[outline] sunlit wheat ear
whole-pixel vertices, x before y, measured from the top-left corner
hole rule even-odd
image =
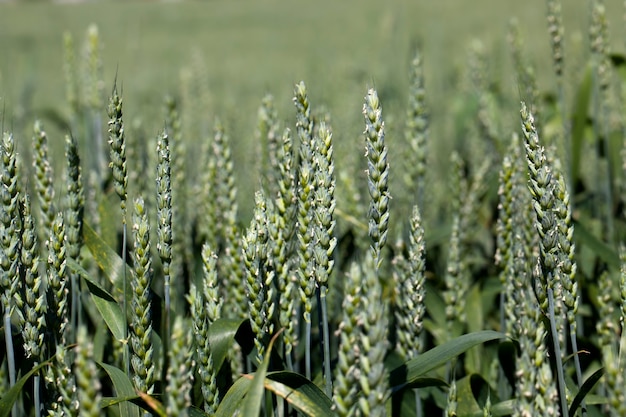
[[[326,385],[326,392],[328,396],[332,396],[332,391],[330,363],[330,349],[327,296],[329,286],[328,282],[333,272],[335,262],[333,258],[333,254],[338,240],[334,235],[335,223],[334,213],[336,205],[335,196],[336,181],[331,130],[327,123],[322,121],[313,140],[314,147],[315,179],[316,185],[314,193],[316,204],[313,233],[314,239],[317,244],[313,251],[313,257],[315,261],[315,276],[321,313],[320,317],[322,333],[324,373]]]
[[[88,338],[87,329],[82,325],[77,332],[77,342],[75,366],[76,377],[78,397],[78,402],[80,409],[80,417],[96,417],[100,416],[102,411],[100,402],[102,398],[101,391],[101,385],[98,376],[98,370],[93,355],[93,341]]]
[[[465,165],[458,153],[453,152],[451,156],[451,165],[453,170],[451,183],[452,195],[452,227],[448,248],[448,257],[444,282],[446,288],[442,295],[445,303],[446,320],[451,337],[456,326],[466,323],[465,302],[466,294],[469,288],[469,279],[463,253],[463,245],[465,241],[467,230],[463,230],[463,221],[464,215],[462,207],[469,199],[468,183],[465,174]]]
[[[444,417],[457,417],[458,400],[456,383],[456,379],[452,379],[448,391],[446,407],[444,413]]]
[[[298,278],[301,309],[304,322],[305,346],[305,376],[311,379],[311,313],[313,309],[313,300],[315,293],[315,260],[313,256],[313,240],[314,236],[316,203],[315,198],[315,167],[313,137],[314,126],[305,83],[301,81],[295,88],[293,101],[296,107],[296,128],[300,142],[299,153],[299,162],[297,179],[298,183],[296,194],[297,200],[296,253],[298,258],[296,268]]]
[[[71,136],[66,136],[66,152],[65,150],[67,164],[66,185],[67,193],[65,197],[66,203],[66,228],[68,243],[68,256],[77,261],[83,243],[82,238],[82,230],[84,207],[85,202],[82,175],[76,139]]]
[[[358,357],[360,350],[358,345],[361,308],[363,302],[362,283],[362,271],[357,263],[352,263],[345,280],[344,291],[344,298],[342,304],[342,316],[338,331],[339,343],[337,364],[334,371],[333,400],[333,410],[342,417],[355,415],[357,408],[359,379],[360,375],[357,370]]]
[[[410,194],[416,195],[415,201],[410,201],[411,204],[416,204],[422,205],[424,201],[424,192],[427,163],[428,149],[428,143],[430,118],[429,109],[426,100],[426,93],[424,77],[423,58],[420,52],[417,51],[411,63],[410,78],[409,100],[406,118],[405,138],[409,146],[410,153],[404,158],[405,164],[405,184],[411,192]]]
[[[247,288],[249,316],[253,332],[255,336],[254,343],[257,350],[257,362],[262,363],[266,347],[273,332],[273,317],[276,310],[273,283],[274,272],[268,266],[268,239],[266,202],[262,192],[257,192],[255,196],[256,205],[252,221],[243,240],[243,250],[244,260],[247,276]]]
[[[69,363],[69,358],[65,348],[68,338],[69,308],[68,306],[69,280],[66,261],[66,245],[65,230],[62,212],[58,214],[53,224],[48,242],[48,258],[47,273],[48,277],[47,302],[49,308],[46,322],[51,332],[49,348],[55,352],[54,366],[47,371],[46,378],[63,401],[52,404],[53,409],[62,410],[70,415],[76,415],[77,410],[75,381]]]
[[[193,255],[192,250],[193,246],[191,224],[189,220],[189,202],[187,155],[187,138],[183,137],[183,130],[180,110],[177,101],[167,96],[165,105],[167,130],[170,135],[171,159],[171,176],[172,200],[178,203],[172,205],[172,219],[173,234],[171,275],[175,277],[182,277],[184,273],[184,266],[191,264]],[[178,294],[184,294],[184,282],[179,278],[176,282]],[[177,301],[182,302],[182,296]]]
[[[171,416],[188,416],[187,410],[191,405],[191,397],[194,378],[192,373],[193,365],[193,359],[191,347],[193,346],[192,337],[192,332],[185,331],[185,325],[181,316],[177,316],[173,322],[171,339],[169,343],[170,348],[169,355],[169,366],[167,372],[166,403],[166,415]]]
[[[404,271],[399,272],[400,277],[397,283],[397,306],[394,312],[397,325],[396,329],[397,335],[396,350],[407,360],[416,357],[422,350],[422,331],[425,312],[425,248],[424,232],[419,208],[414,206],[410,220],[409,257],[405,261]]]
[[[108,110],[109,121],[108,125],[110,152],[110,159],[111,161],[109,165],[112,171],[114,189],[121,201],[122,215],[122,221],[126,223],[127,180],[128,181],[126,154],[125,132],[123,118],[123,104],[122,99],[119,95],[115,84],[109,101]]]
[[[165,314],[164,318],[166,331],[169,334],[171,307],[171,288],[170,284],[171,278],[170,268],[172,260],[172,242],[173,238],[172,225],[172,201],[171,178],[171,162],[169,142],[169,136],[167,131],[163,131],[157,138],[157,164],[156,183],[157,193],[156,197],[157,221],[158,226],[157,233],[157,250],[163,266],[164,282]]]
[[[35,172],[35,188],[37,192],[39,211],[39,228],[41,235],[42,241],[46,241],[49,236],[52,224],[56,215],[56,208],[54,203],[55,197],[53,182],[53,174],[49,158],[48,139],[41,122],[36,121],[34,125],[33,146],[34,151],[33,160],[33,164]]]
[[[388,375],[385,369],[384,361],[388,347],[388,305],[382,294],[382,288],[375,265],[374,259],[368,253],[363,266],[362,286],[364,290],[363,295],[367,299],[372,301],[360,304],[360,311],[361,325],[359,326],[360,334],[357,341],[359,350],[357,367],[361,392],[365,394],[359,398],[358,403],[363,415],[374,416],[386,416],[386,401],[389,395]]]
[[[552,56],[555,74],[556,74],[557,78],[561,79],[563,75],[563,62],[564,54],[563,50],[564,28],[562,20],[562,12],[560,0],[546,0],[547,8],[547,16],[548,28],[552,49]]]
[[[53,224],[48,242],[47,280],[48,284],[47,291],[47,301],[49,308],[49,315],[46,321],[49,329],[53,330],[54,344],[63,345],[67,342],[65,330],[69,321],[68,296],[68,281],[66,259],[66,247],[65,228],[63,218],[61,213],[59,213]]]
[[[567,413],[567,403],[560,343],[563,328],[557,327],[557,323],[562,316],[556,313],[556,306],[561,304],[555,302],[561,291],[560,278],[562,274],[560,263],[569,256],[569,252],[565,253],[559,245],[559,239],[563,237],[559,229],[559,221],[557,216],[561,203],[558,199],[558,180],[559,173],[554,173],[548,163],[544,148],[540,145],[532,114],[528,112],[526,105],[522,101],[521,112],[522,130],[525,138],[526,156],[529,175],[529,188],[533,198],[533,205],[536,215],[536,229],[540,239],[540,257],[535,273],[535,291],[540,307],[550,322],[550,331],[556,358],[556,377],[558,381],[560,406],[562,412]],[[539,377],[546,380],[546,387],[552,377],[547,375],[547,371],[540,370]]]
[[[621,416],[626,409],[624,402],[624,366],[620,359],[623,354],[623,345],[620,341],[619,330],[615,322],[617,300],[615,296],[615,276],[606,271],[599,275],[598,284],[599,293],[594,303],[598,308],[599,321],[595,324],[598,337],[598,344],[601,350],[602,361],[605,371],[602,382],[608,402],[603,406],[604,415]],[[620,276],[623,275],[624,263],[623,250],[620,254],[622,265]],[[622,334],[621,341],[625,338]]]
[[[65,212],[65,219],[67,242],[67,257],[75,261],[79,261],[80,252],[83,244],[82,231],[84,208],[84,192],[81,174],[80,159],[78,153],[76,140],[68,134],[65,139],[66,143],[66,160],[67,166],[66,181]],[[78,279],[76,274],[70,272],[71,292],[71,324],[73,329],[77,329],[81,306],[79,298],[80,293]],[[75,337],[74,333],[69,341],[74,342]]]
[[[153,357],[154,348],[152,342],[153,331],[152,324],[151,284],[152,280],[152,260],[150,250],[150,228],[143,198],[137,198],[134,202],[133,224],[132,222],[134,244],[133,255],[134,274],[131,280],[132,298],[132,305],[130,344],[132,349],[131,364],[134,371],[133,382],[136,389],[146,393],[153,393],[155,378],[155,367]]]
[[[208,159],[208,166],[202,180],[203,184],[202,198],[203,216],[202,229],[199,234],[206,240],[202,244],[207,244],[216,251],[222,238],[224,248],[219,258],[218,267],[223,281],[220,288],[225,300],[224,310],[229,317],[244,318],[248,315],[245,308],[246,302],[245,279],[242,265],[241,234],[238,224],[237,184],[235,180],[235,169],[229,137],[221,123],[216,119],[213,138],[206,151]]]
[[[0,151],[1,155],[0,178],[0,221],[0,266],[1,270],[0,281],[0,300],[3,310],[3,329],[11,329],[11,317],[14,312],[15,306],[21,304],[21,300],[16,297],[21,288],[21,280],[19,274],[19,265],[21,245],[20,234],[21,230],[19,206],[20,188],[17,160],[15,149],[15,143],[12,135],[4,133]],[[9,375],[9,383],[12,387],[16,381],[15,361],[12,334],[5,330],[5,343]],[[17,309],[15,313],[21,314],[21,310]]]
[[[382,119],[382,109],[377,92],[371,88],[365,98],[363,109],[365,120],[366,155],[368,166],[367,173],[370,198],[369,219],[369,233],[372,243],[372,251],[375,267],[378,271],[382,263],[381,251],[385,244],[387,239],[389,216],[389,200],[388,185],[389,165],[387,161],[387,149],[385,145],[385,136],[384,123]]]
[[[223,302],[218,293],[217,268],[217,257],[206,243],[202,248],[203,276],[202,285],[199,289],[192,283],[188,299],[190,306],[195,346],[196,367],[202,393],[204,410],[211,415],[215,413],[219,405],[220,398],[217,380],[218,369],[214,368],[212,350],[208,334],[209,328],[214,321],[220,318]]]
[[[262,103],[257,112],[257,125],[255,134],[257,154],[260,156],[257,162],[260,166],[258,167],[263,179],[263,184],[268,196],[275,196],[277,192],[277,182],[279,177],[277,152],[281,144],[281,137],[279,129],[278,115],[274,103],[274,99],[272,95],[268,94],[262,99]]]
[[[38,243],[34,225],[34,220],[31,214],[30,198],[24,193],[21,206],[22,226],[21,259],[21,268],[23,275],[24,300],[23,313],[24,321],[22,329],[22,335],[24,342],[24,349],[27,358],[32,358],[39,363],[44,357],[44,348],[43,344],[46,325],[45,315],[47,306],[43,286],[43,278],[38,271],[39,258]]]
[[[293,238],[296,209],[295,190],[296,185],[295,180],[293,146],[290,129],[286,129],[282,138],[282,144],[277,150],[277,195],[273,205],[274,209],[270,215],[268,225],[273,267],[276,272],[276,278],[279,300],[279,308],[278,319],[280,328],[284,329],[281,335],[283,340],[285,356],[288,369],[293,369],[292,352],[297,340],[297,324],[296,308],[297,286],[293,279]]]
[[[108,125],[108,142],[110,146],[110,161],[109,165],[112,176],[114,189],[120,199],[123,232],[122,237],[122,258],[125,264],[126,256],[127,232],[127,209],[126,205],[127,199],[127,183],[128,179],[126,157],[126,149],[122,99],[118,93],[116,84],[114,84],[112,92],[107,109],[109,118]],[[124,267],[123,274],[123,307],[124,339],[127,339],[127,307],[126,303],[127,295],[127,281],[126,270]],[[130,372],[130,361],[128,343],[122,345],[124,366],[127,373]]]

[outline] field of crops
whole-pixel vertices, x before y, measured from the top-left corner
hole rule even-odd
[[[0,294],[3,342],[0,349],[0,416],[298,416],[626,416],[626,223],[626,5],[598,0],[511,2],[498,1],[293,2],[264,0],[235,2],[98,2],[73,5],[12,2],[0,5],[0,99],[2,106],[0,157]]]

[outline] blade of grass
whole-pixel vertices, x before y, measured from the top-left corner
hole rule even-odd
[[[95,305],[110,331],[117,340],[123,340],[125,335],[124,328],[123,311],[113,296],[109,293],[90,277],[88,273],[73,259],[67,260],[69,266],[72,271],[81,276],[86,284],[93,301]]]
[[[284,399],[301,412],[309,416],[335,416],[332,406],[332,401],[316,384],[299,374],[288,371],[269,372],[266,376],[264,383],[265,388]],[[247,378],[252,379],[253,375],[243,375]]]
[[[120,397],[129,397],[138,396],[128,376],[121,370],[116,367],[100,362],[96,362],[108,375],[112,382],[116,392],[116,395]],[[140,408],[136,405],[128,401],[126,401],[119,404],[120,417],[140,417]]]
[[[271,356],[271,352],[278,335],[283,331],[281,330],[273,336],[268,346],[267,351],[262,362],[255,373],[251,383],[250,389],[246,397],[244,405],[243,414],[245,416],[258,416],[263,398],[264,390],[264,383]]]
[[[121,257],[85,222],[83,225],[83,236],[84,242],[90,251],[95,261],[110,281],[121,294],[123,291],[124,263]],[[126,265],[125,266],[127,276],[131,276],[130,266]],[[128,302],[131,303],[129,298]]]
[[[583,384],[571,403],[569,411],[569,415],[574,416],[578,408],[589,392],[593,389],[595,385],[600,379],[604,375],[605,369],[601,368],[592,374]]]
[[[493,331],[481,331],[464,335],[436,347],[414,358],[391,371],[390,376],[390,385],[392,388],[392,392],[397,392],[427,373],[449,362],[456,357],[473,347],[482,343],[507,337],[505,334]]]
[[[32,369],[22,377],[16,381],[15,385],[8,390],[0,399],[0,417],[8,417],[11,413],[13,406],[19,397],[25,384],[31,376],[32,376],[45,366],[50,364],[51,360],[43,362]]]

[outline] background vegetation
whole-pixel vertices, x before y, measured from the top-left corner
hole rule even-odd
[[[63,5],[13,3],[0,5],[0,96],[3,106],[1,249],[5,373],[14,365],[18,374],[3,378],[0,415],[35,415],[38,403],[53,415],[139,415],[140,411],[163,415],[289,414],[326,415],[623,415],[625,287],[624,238],[624,6],[617,2],[569,1],[560,9],[557,1],[301,2],[266,0],[258,2],[189,2],[173,4],[110,2]]]

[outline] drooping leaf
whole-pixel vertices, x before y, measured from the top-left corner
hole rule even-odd
[[[390,375],[390,385],[394,391],[401,389],[427,373],[447,363],[469,349],[479,344],[498,339],[507,338],[505,334],[493,331],[482,331],[463,335],[436,347],[414,358],[392,371]]]
[[[0,399],[0,417],[10,417],[13,406],[19,397],[26,382],[36,373],[42,368],[50,364],[50,360],[43,362],[32,369],[18,380],[16,381],[15,385],[8,390]]]
[[[601,368],[595,372],[585,381],[572,402],[569,409],[569,415],[574,416],[577,410],[589,392],[593,389],[595,385],[600,379],[604,375],[605,369]]]
[[[74,259],[68,259],[68,264],[71,270],[81,276],[86,284],[90,293],[93,302],[110,331],[117,340],[123,340],[125,337],[125,323],[122,309],[117,302],[114,297],[103,288],[95,281],[91,277]]]
[[[318,386],[304,376],[293,372],[285,371],[274,372],[268,373],[264,382],[265,388],[284,399],[293,406],[306,415],[311,417],[336,416],[332,409],[332,402]]]
[[[132,396],[116,397],[106,397],[101,399],[100,404],[100,408],[105,408],[110,407],[114,405],[120,404],[126,401],[135,401],[141,398],[136,394]]]
[[[208,332],[212,355],[215,369],[220,369],[228,353],[232,347],[236,336],[243,324],[250,322],[246,319],[235,319],[221,318],[212,323]]]
[[[110,281],[119,292],[123,294],[123,283],[124,271],[129,280],[131,276],[131,271],[129,266],[125,265],[121,257],[85,222],[83,225],[83,236],[84,242],[92,255],[95,261]],[[127,298],[128,303],[130,295],[128,293]]]
[[[227,392],[220,403],[216,412],[215,417],[232,417],[241,407],[244,398],[248,392],[253,381],[247,378],[242,377],[237,379]]]
[[[252,380],[249,390],[244,403],[243,415],[251,417],[258,416],[260,411],[264,393],[264,384],[270,360],[272,348],[274,343],[281,331],[278,331],[272,338],[265,353],[263,360],[257,369]]]
[[[96,362],[108,375],[112,382],[118,397],[137,397],[137,394],[128,376],[121,370],[116,367],[100,362]],[[140,417],[140,408],[136,405],[128,401],[126,401],[119,404],[120,417]]]

